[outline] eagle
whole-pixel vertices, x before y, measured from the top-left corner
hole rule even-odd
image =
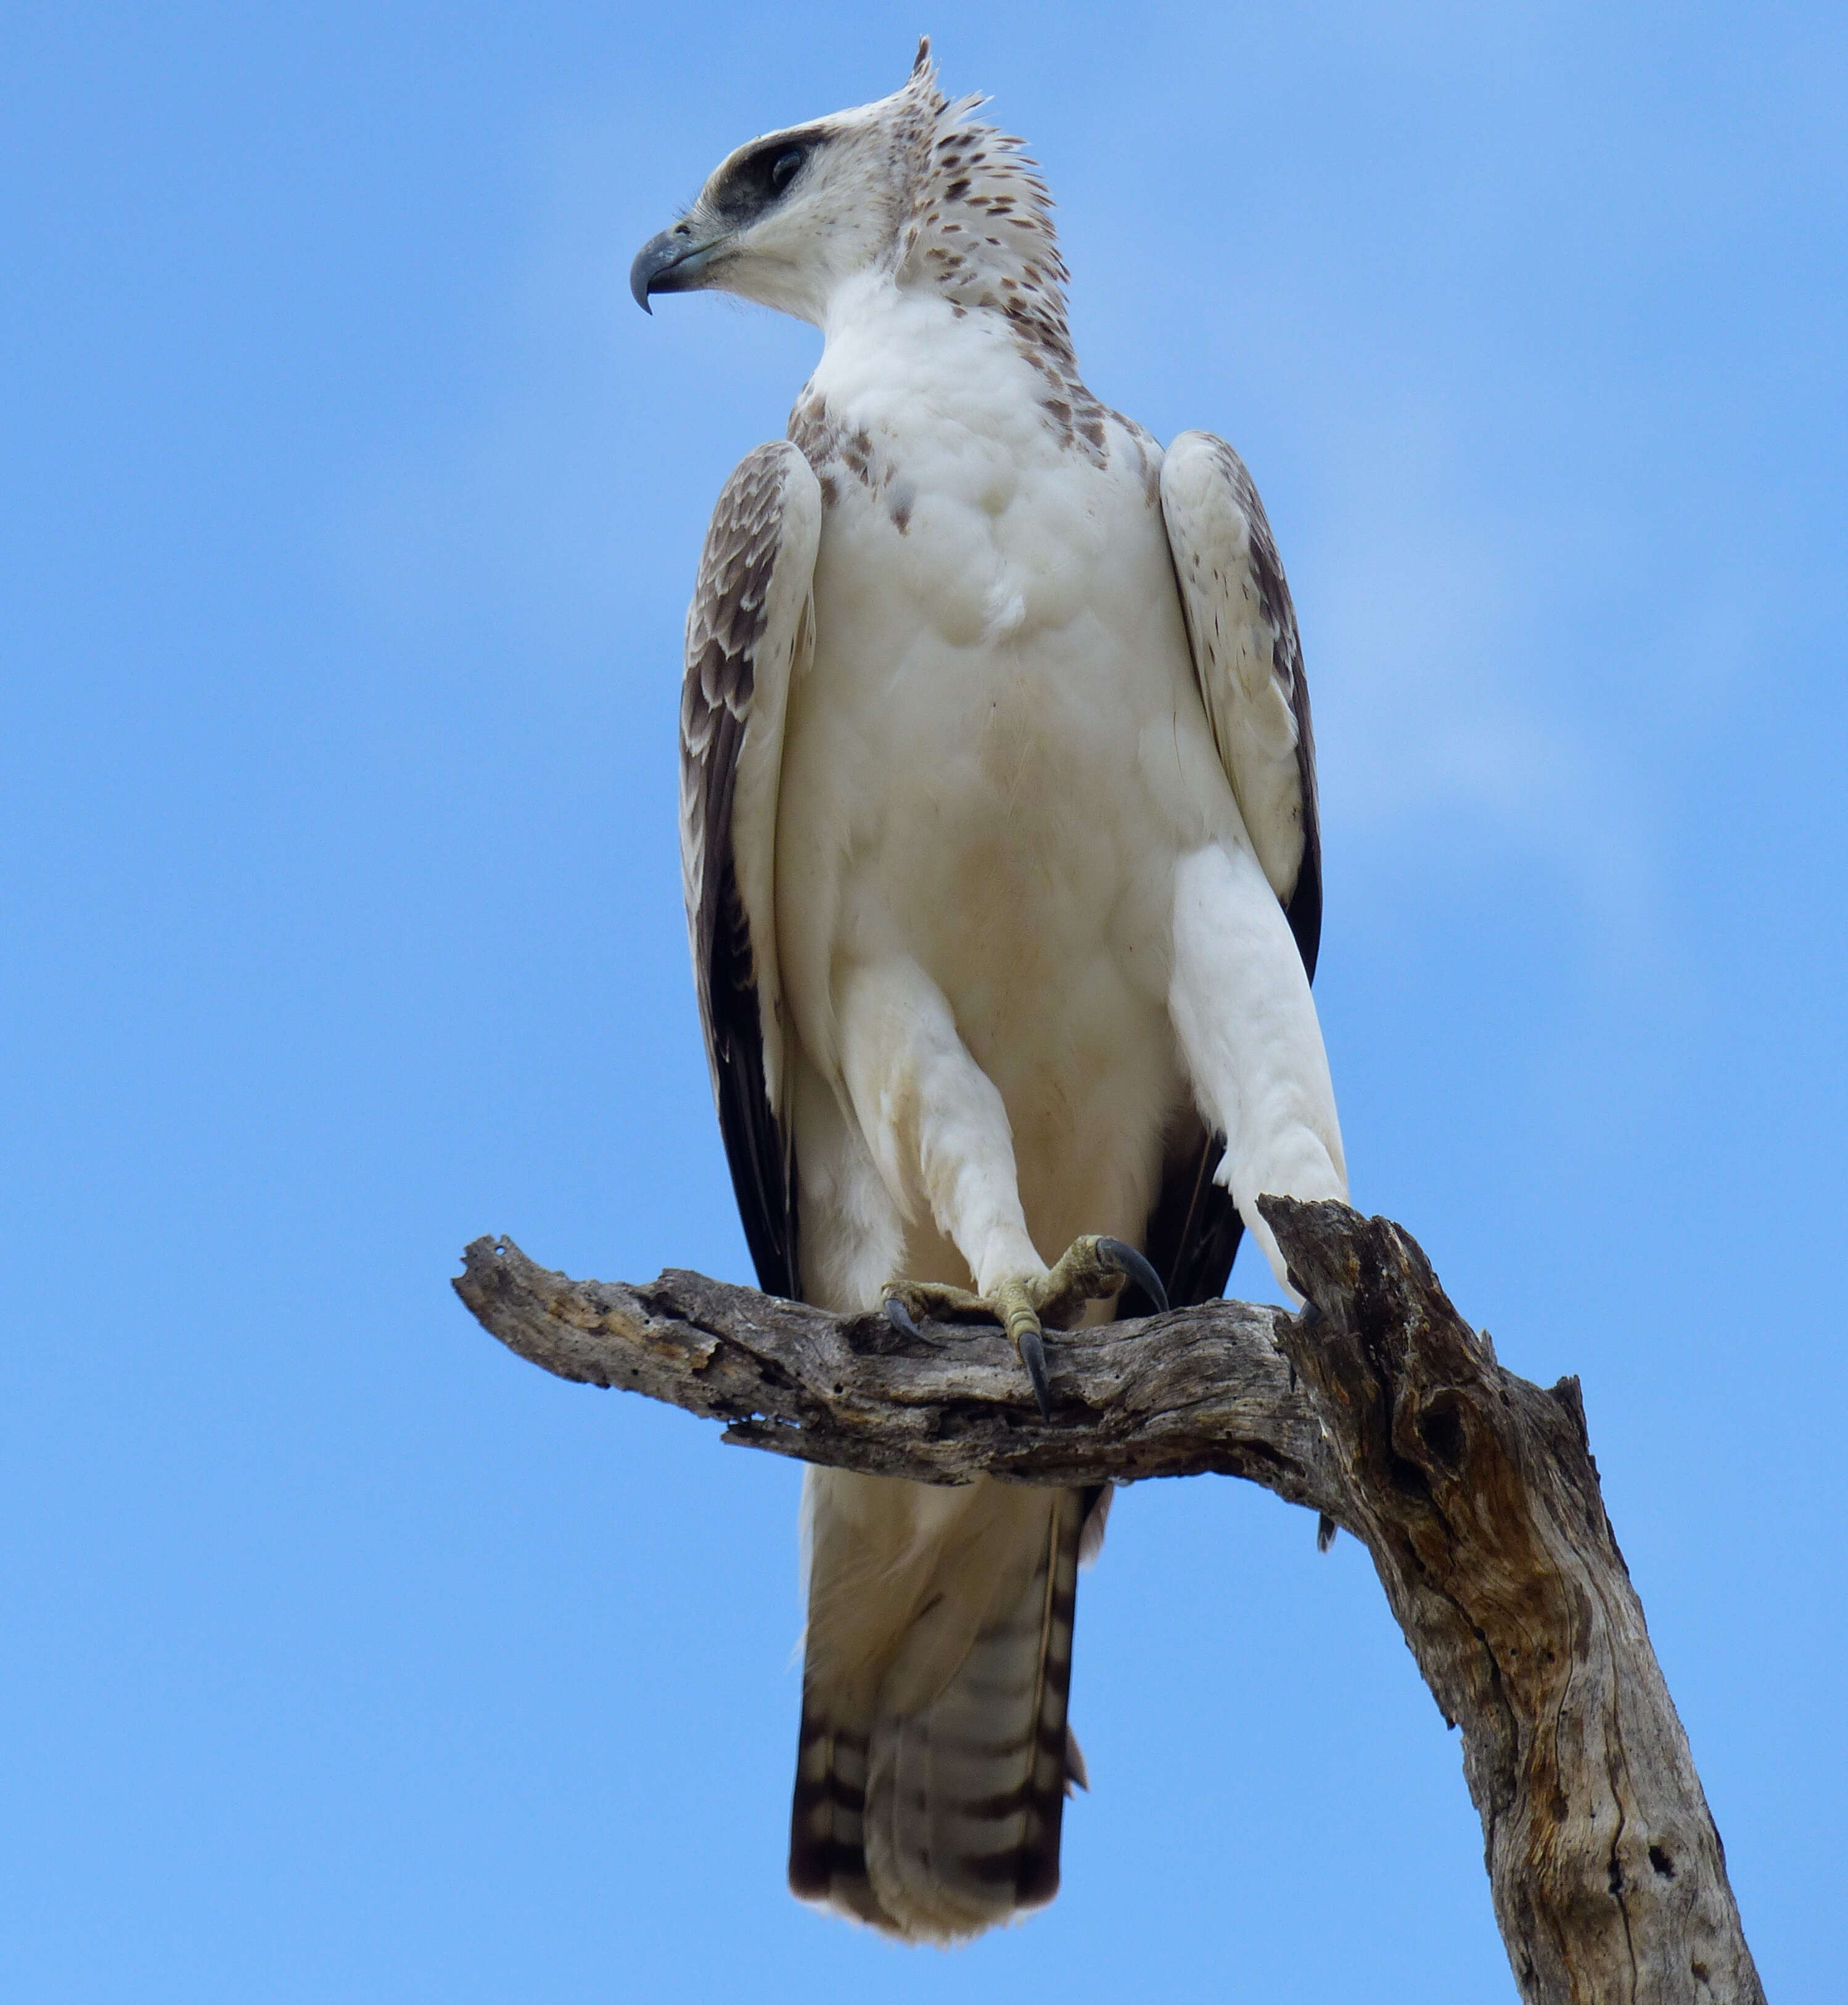
[[[680,745],[683,878],[700,1011],[724,1146],[749,1250],[765,1290],[842,1312],[885,1311],[900,1330],[987,1317],[1008,1331],[1043,1413],[1058,1414],[1056,1331],[1078,1320],[1218,1297],[1246,1229],[1289,1286],[1257,1196],[1345,1198],[1345,1161],[1311,987],[1323,904],[1313,743],[1296,616],[1266,514],[1239,455],[1202,430],[1160,444],[1087,389],[1074,356],[1049,193],[1021,142],[980,121],[982,97],[946,98],[926,40],[896,93],[741,146],[633,263],[634,297],[719,290],[812,322],[825,346],[781,439],[748,453],[717,499],[687,621]],[[1064,1799],[1087,1779],[1067,1717],[1077,1568],[1100,1543],[1108,1493],[998,1483],[934,1487],[812,1466],[805,1474],[805,1655],[789,1865],[793,1891],[904,1940],[953,1943],[1047,1903],[1057,1891]]]

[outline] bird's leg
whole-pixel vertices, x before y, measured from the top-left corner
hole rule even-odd
[[[928,1214],[978,1281],[974,1291],[935,1283],[893,1280],[883,1291],[887,1315],[896,1329],[914,1335],[919,1317],[952,1321],[986,1316],[1001,1323],[1026,1367],[1042,1414],[1050,1414],[1043,1328],[1072,1319],[1086,1301],[1109,1296],[1132,1278],[1165,1308],[1162,1283],[1141,1253],[1120,1241],[1089,1234],[1077,1240],[1050,1271],[1041,1265],[1022,1208],[1009,1118],[1001,1094],[964,1045],[947,998],[913,958],[893,953],[849,962],[836,978],[836,1018],[845,1085],[870,1152],[903,1211]]]
[[[1256,1206],[1260,1192],[1310,1200],[1348,1198],[1339,1125],[1325,1052],[1306,973],[1279,901],[1247,848],[1209,844],[1183,860],[1176,870],[1170,1016],[1201,1113],[1226,1136],[1226,1150],[1215,1180],[1226,1187],[1292,1303],[1300,1301],[1271,1228]]]
[[[893,1280],[885,1289],[885,1311],[895,1327],[908,1334],[917,1335],[917,1317],[942,1320],[993,1319],[1004,1327],[1028,1373],[1042,1417],[1050,1418],[1050,1400],[1043,1339],[1044,1327],[1065,1328],[1089,1301],[1110,1297],[1128,1280],[1137,1282],[1160,1311],[1167,1308],[1165,1290],[1155,1269],[1141,1253],[1119,1239],[1089,1234],[1076,1239],[1054,1266],[1042,1274],[1001,1279],[984,1294],[939,1283]]]

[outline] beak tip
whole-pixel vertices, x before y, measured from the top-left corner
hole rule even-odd
[[[643,311],[652,315],[651,295],[657,291],[668,293],[701,289],[704,282],[697,276],[726,239],[723,233],[701,241],[694,235],[691,226],[684,220],[649,241],[636,255],[629,272],[630,293]]]

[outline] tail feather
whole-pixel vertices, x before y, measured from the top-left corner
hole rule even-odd
[[[797,1897],[833,1906],[875,1924],[883,1915],[866,1873],[864,1832],[868,1747],[863,1737],[833,1730],[805,1705],[802,1719],[793,1807],[789,1882]]]
[[[873,1676],[840,1679],[812,1631],[793,1815],[790,1876],[792,1889],[910,1940],[959,1940],[1051,1899],[1057,1890],[1063,1803],[1070,1782],[1082,1777],[1066,1719],[1082,1496],[1079,1492],[1032,1492],[991,1485],[970,1500],[963,1522],[908,1548],[913,1593],[898,1596],[903,1618]],[[819,1569],[811,1594],[826,1596],[829,1584]]]

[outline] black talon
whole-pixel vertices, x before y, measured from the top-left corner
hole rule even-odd
[[[897,1333],[914,1340],[920,1339],[921,1334],[903,1301],[894,1294],[884,1298],[883,1307],[889,1323]]]
[[[1036,1403],[1043,1418],[1050,1420],[1052,1416],[1048,1375],[1043,1336],[1038,1330],[1029,1329],[1023,1332],[1018,1342],[1018,1350],[1032,1383]]]
[[[1296,1314],[1296,1320],[1299,1327],[1306,1330],[1313,1328],[1322,1320],[1322,1313],[1314,1302],[1306,1297]]]
[[[1099,1256],[1118,1269],[1153,1302],[1156,1313],[1166,1313],[1169,1305],[1163,1283],[1151,1263],[1140,1252],[1119,1239],[1106,1237],[1098,1241]]]

